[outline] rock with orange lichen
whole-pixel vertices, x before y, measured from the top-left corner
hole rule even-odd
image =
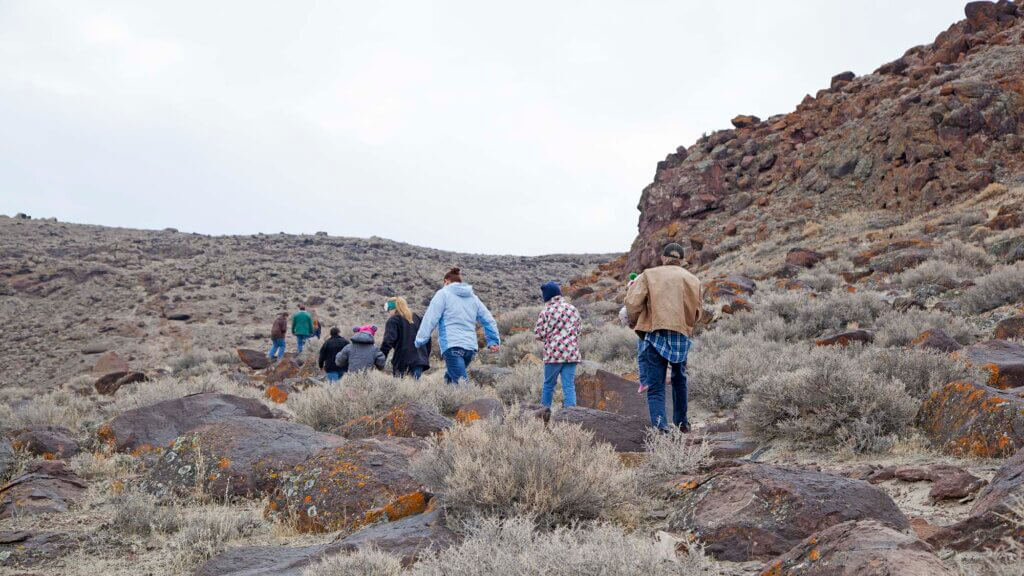
[[[302,532],[317,532],[357,529],[377,522],[393,521],[425,511],[431,495],[409,475],[409,461],[418,451],[426,447],[428,441],[417,438],[375,437],[348,441],[344,445],[323,449],[302,463],[281,474],[281,480],[268,505],[268,513],[288,518]]]
[[[978,343],[960,350],[957,354],[973,365],[985,369],[989,374],[988,385],[1002,389],[1018,388],[1024,385],[1024,345],[1014,341],[1002,340],[997,339]]]
[[[454,425],[454,421],[438,413],[436,409],[426,405],[414,402],[402,404],[394,407],[384,414],[378,417],[365,416],[357,418],[337,428],[334,432],[347,438],[364,438],[372,436],[424,437],[441,432]]]
[[[955,573],[945,566],[929,545],[913,535],[898,531],[873,520],[843,522],[812,535],[786,553],[771,561],[761,570],[761,576],[951,576]]]
[[[953,525],[942,528],[928,540],[933,546],[958,550],[975,550],[994,549],[1002,547],[1007,539],[1013,539],[1024,543],[1024,526],[1013,521],[1014,516],[1013,511],[1024,499],[1024,451],[1021,451],[1007,461],[996,473],[987,487],[980,493],[967,518]]]
[[[505,408],[503,403],[498,398],[480,398],[462,405],[457,410],[455,416],[455,420],[460,423],[467,424],[474,421],[494,417],[499,417],[503,415]]]
[[[258,400],[213,392],[206,392],[164,401],[148,406],[128,410],[99,427],[97,434],[100,441],[118,451],[149,452],[166,446],[180,436],[200,426],[221,421],[228,418],[248,416],[262,418],[274,418],[270,409]]]
[[[581,373],[576,375],[575,386],[578,406],[586,408],[649,420],[650,414],[646,394],[637,394],[638,384],[635,382],[613,373],[598,369],[593,374]],[[672,414],[671,386],[666,386],[666,414]]]
[[[932,392],[922,405],[917,416],[917,425],[935,446],[954,455],[990,458],[1005,458],[1015,453],[1024,443],[1024,398],[1018,392],[999,390],[986,385],[967,382],[953,382]]]
[[[325,448],[343,445],[346,440],[335,435],[319,432],[305,425],[284,420],[249,417],[240,417],[202,426],[176,439],[164,452],[148,474],[144,485],[151,492],[162,497],[172,494],[183,494],[199,486],[208,492],[220,496],[259,496],[273,491],[281,472],[290,469]]]
[[[80,446],[73,436],[73,432],[61,426],[38,426],[16,432],[11,440],[13,447],[49,459],[69,459],[80,453]]]
[[[670,530],[690,531],[706,545],[707,551],[719,559],[732,561],[767,560],[785,552],[812,534],[848,520],[874,520],[897,530],[907,530],[910,523],[887,494],[866,482],[822,472],[749,462],[723,462],[700,475],[676,479],[669,491],[671,510],[668,518]]]

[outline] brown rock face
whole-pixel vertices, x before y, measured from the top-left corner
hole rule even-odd
[[[854,342],[861,343],[872,343],[874,337],[872,333],[862,329],[846,331],[831,335],[819,339],[815,342],[817,346],[840,346],[844,347]]]
[[[1024,385],[1024,346],[1015,342],[1002,340],[991,340],[972,345],[958,352],[963,358],[973,365],[983,368],[989,372],[988,384],[993,387],[1003,389],[1016,388]]]
[[[819,262],[825,259],[825,255],[815,251],[803,248],[793,248],[787,253],[785,261],[787,265],[799,268],[810,268]]]
[[[270,365],[270,359],[265,352],[256,350],[241,348],[236,349],[236,351],[243,364],[254,370],[261,370]]]
[[[920,214],[940,204],[978,192],[988,184],[1018,172],[1024,165],[1020,147],[1024,124],[1024,15],[1016,3],[1004,2],[969,5],[967,17],[939,34],[931,45],[916,47],[870,74],[857,77],[845,72],[834,76],[828,86],[801,102],[793,112],[757,122],[739,116],[731,129],[714,132],[688,147],[681,147],[659,163],[652,183],[643,190],[639,202],[639,233],[619,274],[638,272],[654,264],[664,243],[680,237],[700,237],[705,247],[716,247],[731,233],[741,242],[783,233],[795,215],[817,219],[854,210],[883,209],[905,216]],[[769,199],[754,210],[732,211],[740,194]],[[878,263],[893,269],[908,265],[917,254]],[[1010,216],[1000,219],[999,226],[1013,225]]]
[[[552,417],[553,421],[579,424],[583,428],[592,432],[596,440],[609,443],[618,452],[640,452],[645,450],[645,440],[650,422],[649,416],[641,417],[633,415],[625,415],[588,408],[582,406],[566,407],[559,411]]]
[[[934,329],[932,330],[927,330],[914,339],[911,343],[915,348],[932,349],[944,352],[955,352],[963,347],[944,331],[940,329]]]
[[[504,406],[502,402],[495,398],[482,398],[464,404],[458,408],[455,417],[456,422],[467,423],[482,419],[486,419],[492,417],[500,417],[504,412]]]
[[[423,487],[409,476],[408,470],[411,457],[426,445],[426,440],[418,439],[381,437],[349,441],[340,446],[322,450],[303,463],[280,475],[280,485],[268,504],[268,513],[284,515],[293,520],[300,531],[321,532],[343,529],[356,529],[381,521],[393,521],[424,512],[431,497]]]
[[[1020,339],[1024,338],[1024,316],[1019,315],[1004,319],[997,323],[993,333],[993,338],[998,339]]]
[[[958,550],[971,550],[996,549],[1004,545],[1006,538],[1013,538],[1024,541],[1024,527],[1017,525],[1011,520],[1013,507],[1024,497],[1024,452],[1019,452],[999,469],[987,488],[981,493],[973,506],[967,519],[951,526],[940,529],[937,534],[929,538],[929,542],[938,547],[946,547]]]
[[[48,459],[60,458],[65,459],[72,458],[80,452],[80,448],[71,431],[65,428],[57,426],[34,427],[21,431],[14,436],[12,443],[15,448],[24,449],[32,453]]]
[[[180,437],[165,451],[146,479],[147,489],[160,497],[175,493],[186,493],[200,484],[212,494],[239,496],[259,496],[275,489],[278,473],[300,464],[320,450],[344,444],[344,439],[334,435],[318,432],[305,425],[278,419],[251,417],[236,417],[212,424],[203,425]]]
[[[580,374],[575,381],[577,400],[577,406],[638,418],[649,422],[649,411],[646,394],[637,393],[638,383],[600,369],[591,374]],[[667,414],[671,414],[671,387],[666,385],[666,404]]]
[[[923,403],[918,413],[917,424],[934,445],[954,455],[990,458],[1012,456],[1024,443],[1024,399],[1018,395],[980,384],[965,382],[954,382],[932,392]]]
[[[857,522],[849,521],[831,527],[806,539],[786,553],[772,561],[762,570],[761,576],[769,576],[951,576],[955,573],[945,566],[934,553],[930,546],[916,537],[899,531],[873,520],[865,520]]]
[[[335,433],[348,438],[364,438],[372,436],[425,437],[438,433],[454,425],[454,421],[440,414],[433,408],[417,403],[410,403],[396,406],[380,417],[364,416],[351,421],[338,428]]]
[[[65,512],[84,495],[87,485],[61,461],[40,460],[31,463],[24,474],[11,480],[8,484],[0,488],[0,520],[20,516]]]
[[[95,381],[94,386],[97,393],[105,395],[112,395],[118,391],[122,386],[148,380],[147,376],[143,372],[133,371],[109,372]]]
[[[266,406],[257,400],[212,392],[192,395],[126,411],[100,427],[97,432],[99,439],[119,451],[153,451],[167,446],[178,437],[202,425],[214,423],[231,417],[253,416],[261,418],[272,418],[273,414]]]
[[[874,519],[891,528],[906,531],[910,522],[884,492],[866,482],[815,471],[785,468],[758,463],[743,463],[720,467],[700,477],[680,480],[673,491],[675,503],[669,519],[672,530],[692,530],[716,558],[733,561],[766,560],[783,553],[814,533],[845,521]]]

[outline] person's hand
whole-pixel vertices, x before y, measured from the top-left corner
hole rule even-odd
[[[500,346],[498,345],[491,345],[493,346],[489,346],[488,349],[491,352],[499,352],[500,348]]]

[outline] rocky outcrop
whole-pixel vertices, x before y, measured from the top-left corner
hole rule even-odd
[[[769,563],[761,572],[761,576],[952,576],[956,573],[946,567],[928,544],[911,535],[899,531],[873,520],[843,522],[810,536],[792,549]]]
[[[922,405],[917,416],[917,425],[935,446],[954,455],[984,457],[1007,457],[1015,453],[1024,443],[1024,398],[1010,392],[999,390],[985,385],[966,382],[954,382],[932,392]]]
[[[895,530],[906,530],[910,524],[893,501],[882,491],[866,482],[811,470],[794,469],[764,464],[731,462],[721,465],[702,475],[675,481],[672,488],[672,510],[668,519],[672,530],[693,532],[716,558],[733,561],[766,560],[783,553],[815,533],[848,520],[876,520]]]
[[[579,374],[575,382],[578,406],[641,419],[649,422],[650,418],[646,394],[637,393],[638,383],[598,368],[593,374]],[[666,413],[671,415],[671,386],[666,386]]]
[[[121,371],[108,373],[96,380],[94,387],[97,393],[104,395],[112,395],[125,385],[146,381],[148,378],[145,373],[137,371],[127,371]]]
[[[993,331],[993,338],[1006,340],[1011,339],[1024,339],[1024,315],[1016,315],[1002,320],[997,323]]]
[[[989,372],[988,384],[993,387],[1003,389],[1016,388],[1024,385],[1024,346],[1016,342],[1003,340],[992,340],[978,343],[960,350],[957,354],[973,365]]]
[[[236,352],[243,364],[254,370],[261,370],[267,367],[271,364],[271,360],[266,352],[251,349],[241,348],[237,348]]]
[[[592,432],[596,441],[607,442],[618,452],[640,452],[646,450],[645,443],[646,435],[649,429],[650,418],[631,415],[618,414],[579,406],[562,408],[550,419],[555,422],[566,422],[580,425],[583,429]]]
[[[381,521],[393,521],[425,511],[431,495],[409,475],[409,463],[412,456],[427,445],[423,439],[381,437],[349,441],[340,446],[322,450],[301,464],[280,474],[280,486],[268,503],[268,513],[288,517],[300,531],[321,532],[344,529],[353,530]]]
[[[96,431],[100,440],[119,451],[131,451],[140,452],[155,451],[167,446],[177,438],[205,424],[215,423],[228,418],[250,416],[261,418],[273,418],[270,409],[257,400],[224,394],[211,392],[192,395],[126,411],[103,425]]]
[[[209,493],[225,496],[260,496],[274,490],[280,472],[300,464],[321,449],[343,445],[344,439],[334,435],[318,432],[305,425],[284,420],[252,417],[238,417],[198,427],[177,439],[164,451],[156,465],[151,469],[146,480],[147,489],[160,497],[172,494],[185,494],[199,486]]]
[[[13,479],[0,489],[0,520],[14,517],[67,512],[73,504],[79,501],[84,495],[87,485],[61,461],[38,460],[29,464],[24,474]]]
[[[70,430],[57,426],[41,426],[23,430],[15,434],[12,440],[12,445],[17,449],[22,449],[39,456],[49,459],[59,458],[69,459],[80,453],[80,447]]]
[[[457,410],[455,416],[456,421],[462,423],[469,423],[474,421],[503,415],[505,408],[502,402],[495,398],[482,398],[467,403],[460,406]]]
[[[901,57],[863,76],[837,75],[828,86],[807,97],[792,112],[757,121],[740,117],[732,128],[708,134],[689,147],[680,147],[659,163],[652,183],[643,190],[639,203],[639,233],[618,274],[636,273],[654,264],[664,242],[700,238],[700,247],[690,252],[690,263],[698,265],[731,235],[739,242],[751,242],[787,233],[806,222],[854,210],[881,209],[904,216],[919,214],[936,206],[980,191],[988,184],[1024,168],[1024,12],[1014,3],[1002,1],[967,10],[967,17],[938,35],[932,44],[911,48]],[[876,271],[897,272],[928,256],[923,250],[911,249],[902,254],[880,257],[867,264]]]
[[[393,407],[386,413],[378,417],[364,416],[353,420],[339,427],[333,432],[347,438],[364,438],[372,436],[427,437],[441,432],[454,425],[454,421],[438,413],[436,409],[419,403],[407,403]]]

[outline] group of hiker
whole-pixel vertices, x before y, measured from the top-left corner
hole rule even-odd
[[[336,327],[330,329],[330,337],[321,344],[318,363],[329,382],[338,382],[345,374],[384,369],[390,354],[393,375],[418,379],[428,369],[432,334],[436,331],[445,369],[444,381],[452,385],[468,381],[468,368],[479,351],[477,325],[482,326],[486,347],[494,353],[500,350],[501,342],[498,327],[490,311],[463,279],[460,268],[452,268],[445,274],[442,288],[435,293],[422,317],[412,312],[404,297],[390,297],[384,302],[383,311],[389,315],[380,346],[376,346],[377,325],[355,326],[349,339]],[[637,333],[639,392],[646,392],[652,426],[667,432],[672,425],[688,433],[686,363],[694,327],[702,317],[700,280],[683,267],[684,248],[673,242],[664,247],[660,264],[630,278],[621,317]],[[534,334],[543,344],[544,379],[540,401],[546,408],[552,405],[556,384],[561,383],[564,406],[576,406],[575,372],[582,359],[581,349],[582,319],[578,309],[563,297],[558,283],[548,282],[539,287],[545,304],[535,323]],[[320,329],[316,313],[301,306],[290,322],[300,355],[309,337],[319,337]],[[289,314],[282,312],[272,325],[270,359],[283,358]],[[670,371],[673,394],[672,421],[665,411],[666,376]]]

